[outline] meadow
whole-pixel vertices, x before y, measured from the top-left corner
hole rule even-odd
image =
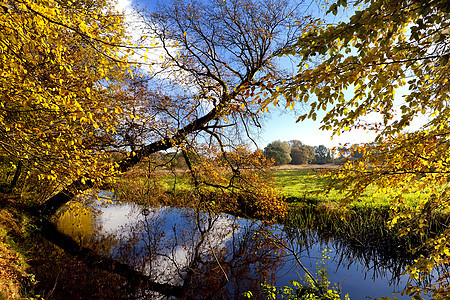
[[[366,207],[379,208],[383,207],[388,208],[393,204],[392,197],[385,193],[378,193],[375,186],[370,186],[365,193],[356,199],[346,199],[346,194],[338,192],[337,190],[325,191],[330,182],[320,174],[327,170],[324,168],[292,168],[287,167],[272,170],[275,179],[274,184],[280,188],[287,201],[294,206],[304,202],[317,204],[327,202],[336,205],[345,205],[349,207]],[[427,196],[426,191],[404,194],[405,204],[406,208],[415,206],[420,199]]]
[[[371,186],[361,195],[356,199],[347,199],[346,194],[333,189],[328,191],[329,180],[321,175],[330,168],[337,168],[337,165],[310,165],[294,166],[287,165],[280,167],[272,168],[273,184],[277,187],[292,209],[305,204],[324,205],[332,207],[343,207],[355,209],[389,209],[394,203],[392,197],[389,193],[381,193],[376,191],[376,186]],[[184,205],[186,199],[177,199],[170,196],[183,194],[192,188],[192,183],[189,174],[184,170],[171,171],[167,170],[159,170],[149,177],[141,170],[122,175],[114,186],[114,192],[122,199],[139,203],[145,203],[169,205]],[[416,206],[419,201],[428,195],[426,191],[403,194],[405,209]],[[151,196],[159,195],[157,200]]]

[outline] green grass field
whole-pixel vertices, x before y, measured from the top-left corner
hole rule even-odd
[[[345,195],[334,190],[326,193],[324,191],[328,184],[327,180],[319,176],[320,171],[316,169],[276,169],[274,172],[275,184],[280,187],[288,200],[294,203],[306,201],[320,203],[326,201],[340,203],[345,199]],[[376,193],[376,186],[371,187],[363,194],[359,198],[348,203],[349,206],[390,206],[392,203],[392,199],[389,195]],[[403,195],[407,206],[415,205],[421,198],[426,196],[425,192],[413,193]]]
[[[328,184],[327,179],[320,176],[320,169],[294,168],[273,169],[273,172],[276,185],[281,189],[288,202],[294,205],[304,203],[330,203],[333,205],[341,206],[346,195],[334,190],[327,192],[324,191]],[[176,176],[170,172],[162,172],[154,179],[158,184],[160,190],[176,192],[188,190],[193,186],[189,176],[186,172],[178,171]],[[392,196],[382,193],[376,193],[376,187],[372,186],[357,199],[347,202],[347,207],[388,207],[393,203]],[[120,183],[117,192],[121,193],[121,190],[127,194],[126,198],[139,198],[140,194],[145,193],[143,189],[148,190],[154,180],[145,177],[132,175],[132,177],[119,179]],[[406,207],[416,205],[418,201],[428,194],[425,192],[403,194],[405,200]]]

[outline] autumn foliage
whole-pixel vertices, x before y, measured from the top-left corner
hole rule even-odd
[[[400,225],[400,234],[413,233],[424,236],[423,228],[436,213],[447,214],[450,203],[448,183],[449,177],[449,110],[448,105],[450,90],[449,78],[450,10],[447,1],[361,1],[352,4],[348,11],[351,15],[348,21],[332,25],[323,25],[302,35],[295,46],[285,52],[289,55],[298,55],[303,59],[298,74],[279,91],[292,103],[309,101],[311,108],[308,113],[299,117],[299,121],[309,118],[316,119],[322,113],[322,129],[332,130],[335,135],[348,131],[372,132],[376,137],[374,142],[360,147],[356,151],[363,154],[363,158],[345,163],[333,177],[337,188],[341,188],[352,198],[356,198],[370,186],[376,186],[380,193],[389,194],[395,201],[396,214],[392,221],[392,226]],[[428,242],[419,249],[427,252],[428,256],[421,256],[409,270],[412,278],[419,278],[419,272],[428,272],[449,262],[449,231],[445,230],[436,236],[429,236]],[[436,299],[448,298],[448,285],[442,284],[450,274],[446,273],[426,289]],[[421,195],[421,201],[413,211],[403,212],[403,198],[404,192],[415,192]],[[329,7],[329,14],[335,14],[346,9],[347,1],[338,0]],[[407,292],[413,296],[419,295],[423,290],[412,287]]]
[[[253,152],[243,147],[238,147],[231,152],[223,153],[218,156],[207,159],[202,159],[196,164],[190,167],[194,185],[201,200],[208,200],[206,204],[214,210],[224,210],[236,214],[251,217],[255,217],[266,220],[275,220],[284,216],[287,211],[287,205],[283,201],[281,192],[274,184],[271,172],[268,168],[272,163],[270,159],[265,158],[264,154],[260,150]],[[211,147],[207,152],[211,153]]]
[[[115,131],[117,123],[116,114],[121,111],[120,104],[116,102],[112,96],[126,69],[125,55],[119,53],[118,44],[124,44],[123,18],[113,10],[111,4],[105,1],[79,1],[75,2],[43,1],[4,1],[0,2],[2,12],[0,19],[0,69],[0,137],[1,141],[0,154],[5,164],[15,169],[22,165],[22,182],[32,177],[45,182],[52,182],[53,186],[84,176],[99,179],[111,173],[115,167],[108,162],[108,154],[100,150],[101,136],[106,133]]]

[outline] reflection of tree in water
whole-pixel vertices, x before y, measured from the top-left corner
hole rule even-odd
[[[146,211],[146,216],[130,226],[125,228],[120,238],[120,244],[114,252],[115,258],[130,265],[148,276],[151,281],[163,284],[168,284],[181,288],[176,290],[180,292],[177,296],[183,298],[210,299],[216,297],[232,299],[239,299],[244,292],[251,290],[257,295],[260,288],[260,283],[275,283],[275,274],[281,263],[280,251],[268,233],[269,227],[256,222],[246,222],[245,226],[241,224],[234,218],[222,215],[198,214],[191,210],[181,212],[177,209],[175,213],[163,213],[156,211]],[[135,296],[159,298],[156,294],[143,288]]]
[[[424,253],[414,253],[409,252],[409,242],[401,239],[393,233],[389,235],[383,234],[382,236],[372,233],[361,236],[339,235],[334,232],[328,231],[320,231],[312,229],[306,229],[293,226],[284,226],[283,231],[284,235],[283,240],[287,251],[302,254],[307,254],[312,245],[317,244],[324,246],[330,245],[333,249],[334,259],[340,267],[349,268],[354,264],[360,264],[364,269],[360,272],[365,278],[369,276],[374,280],[377,278],[384,278],[389,281],[389,285],[398,285],[407,266],[413,264],[415,258]],[[432,274],[428,275],[422,275],[419,280],[410,280],[407,286],[425,290],[429,288],[433,281],[441,279],[439,274],[445,274],[449,271],[447,266],[440,266],[440,268],[436,268]],[[398,286],[401,290],[405,286]]]
[[[81,215],[80,206],[75,205],[72,210],[63,211],[63,217],[57,226],[67,223],[78,228],[68,231],[79,244],[66,239],[64,243],[67,249],[75,249],[74,253],[91,267],[120,274],[124,280],[116,285],[114,294],[128,295],[127,298],[158,298],[173,297],[203,299],[214,298],[235,299],[242,298],[242,293],[250,290],[259,297],[260,283],[274,283],[276,273],[292,253],[297,253],[301,259],[306,256],[317,255],[309,251],[316,244],[328,244],[334,249],[335,261],[344,268],[354,263],[362,265],[364,269],[360,273],[373,278],[388,278],[392,284],[398,282],[401,273],[406,265],[411,263],[414,257],[407,253],[406,248],[395,236],[378,236],[370,231],[357,235],[339,234],[330,230],[313,230],[296,226],[265,226],[259,223],[224,215],[199,214],[192,210],[164,209],[145,210],[136,205],[129,215],[131,223],[117,232],[102,229],[102,222],[91,222],[92,214]],[[420,277],[426,281],[420,283],[422,289],[445,272],[433,272],[434,277]],[[49,283],[49,290],[58,279],[52,278]],[[59,241],[64,241],[64,236],[58,236]],[[419,285],[414,281],[411,289]],[[83,238],[76,238],[80,232]],[[286,263],[296,263],[295,259]],[[49,269],[48,274],[55,273]],[[79,294],[85,295],[86,291]]]
[[[84,204],[85,203],[79,202],[74,201],[69,203],[59,211],[57,217],[55,217],[56,221],[56,225],[59,231],[71,236],[80,243],[84,243],[88,240],[91,239],[94,233],[93,222],[93,212],[91,207]]]

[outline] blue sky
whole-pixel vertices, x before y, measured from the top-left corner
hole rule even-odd
[[[307,120],[297,123],[296,122],[298,115],[290,111],[284,111],[274,109],[271,113],[270,118],[265,124],[264,131],[259,139],[260,145],[263,148],[269,143],[275,140],[287,141],[292,140],[299,140],[303,143],[312,146],[324,145],[329,148],[337,146],[347,143],[355,143],[368,142],[375,137],[371,134],[361,131],[356,134],[353,132],[344,133],[331,139],[332,132],[319,130],[320,125],[321,125],[319,121]]]
[[[319,130],[320,125],[320,121],[307,120],[302,122],[296,123],[300,111],[292,111],[271,106],[268,116],[263,124],[263,129],[260,136],[255,139],[259,147],[263,149],[268,143],[277,140],[285,141],[294,140],[299,140],[305,144],[312,146],[324,145],[329,148],[348,143],[359,143],[370,142],[374,137],[373,133],[368,133],[364,131],[354,131],[342,134],[331,139],[332,134],[328,131],[323,131]],[[119,0],[119,9],[134,7],[135,4],[141,7],[150,7],[163,0]],[[332,22],[337,20],[330,20]],[[320,120],[320,114],[318,119]]]

